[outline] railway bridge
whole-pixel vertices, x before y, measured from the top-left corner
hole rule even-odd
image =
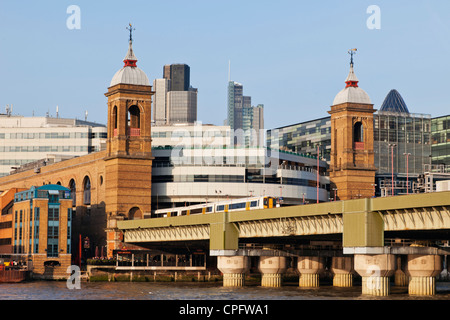
[[[186,248],[206,248],[211,256],[217,257],[217,266],[224,276],[224,286],[244,286],[245,273],[249,271],[249,257],[259,256],[259,269],[262,274],[262,286],[280,286],[288,257],[295,257],[299,274],[299,285],[307,287],[319,286],[319,274],[325,269],[325,259],[331,259],[331,271],[334,275],[333,285],[343,287],[352,286],[354,275],[360,275],[363,294],[386,296],[390,294],[390,278],[394,276],[396,285],[408,286],[408,293],[414,295],[435,295],[435,280],[444,268],[446,257],[450,250],[447,245],[450,238],[450,191],[408,195],[339,201],[259,210],[205,214],[164,218],[119,221],[117,226],[123,233],[125,242],[149,248],[163,248],[168,251]]]

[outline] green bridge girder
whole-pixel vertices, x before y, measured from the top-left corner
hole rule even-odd
[[[360,199],[259,210],[186,216],[166,218],[131,220],[118,221],[117,226],[124,234],[124,241],[131,243],[208,240],[210,244],[210,250],[238,250],[239,238],[283,237],[311,235],[342,234],[343,247],[383,247],[385,231],[441,230],[450,229],[450,191],[377,198]]]

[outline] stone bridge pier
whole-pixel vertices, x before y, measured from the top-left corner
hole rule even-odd
[[[287,268],[287,264],[286,257],[278,256],[261,256],[259,260],[259,271],[261,272],[262,276],[261,282],[261,286],[266,287],[280,287],[282,284],[282,276],[285,272]]]
[[[435,278],[442,272],[442,260],[440,255],[408,255],[407,260],[406,274],[410,277],[408,292],[411,295],[420,295],[422,296],[435,295],[436,289]]]
[[[390,292],[390,277],[395,274],[396,266],[396,260],[395,256],[391,254],[369,255],[356,254],[354,257],[354,266],[355,270],[362,278],[362,294],[365,294],[377,296],[388,296]]]
[[[321,273],[325,271],[324,264],[324,258],[317,256],[299,256],[297,262],[297,268],[300,274],[299,279],[299,287],[319,287],[319,278]]]
[[[249,263],[249,256],[217,256],[217,266],[219,270],[223,273],[223,287],[241,287],[245,285],[245,274],[250,270]]]

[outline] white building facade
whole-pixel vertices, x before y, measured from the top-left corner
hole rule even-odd
[[[64,159],[76,156],[80,156],[105,149],[107,131],[106,126],[90,122],[72,119],[45,117],[31,117],[0,115],[0,176],[4,176],[9,174],[15,169],[28,163],[48,158],[59,159]]]

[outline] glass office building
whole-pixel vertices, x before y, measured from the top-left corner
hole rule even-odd
[[[319,145],[320,158],[330,162],[331,142],[331,117],[325,117],[320,119],[300,123],[288,126],[278,128],[267,131],[267,147],[274,149],[280,149],[310,156],[317,156],[317,148]]]
[[[437,117],[431,120],[432,133],[431,142],[432,164],[441,165],[450,165],[450,114],[445,116]]]

